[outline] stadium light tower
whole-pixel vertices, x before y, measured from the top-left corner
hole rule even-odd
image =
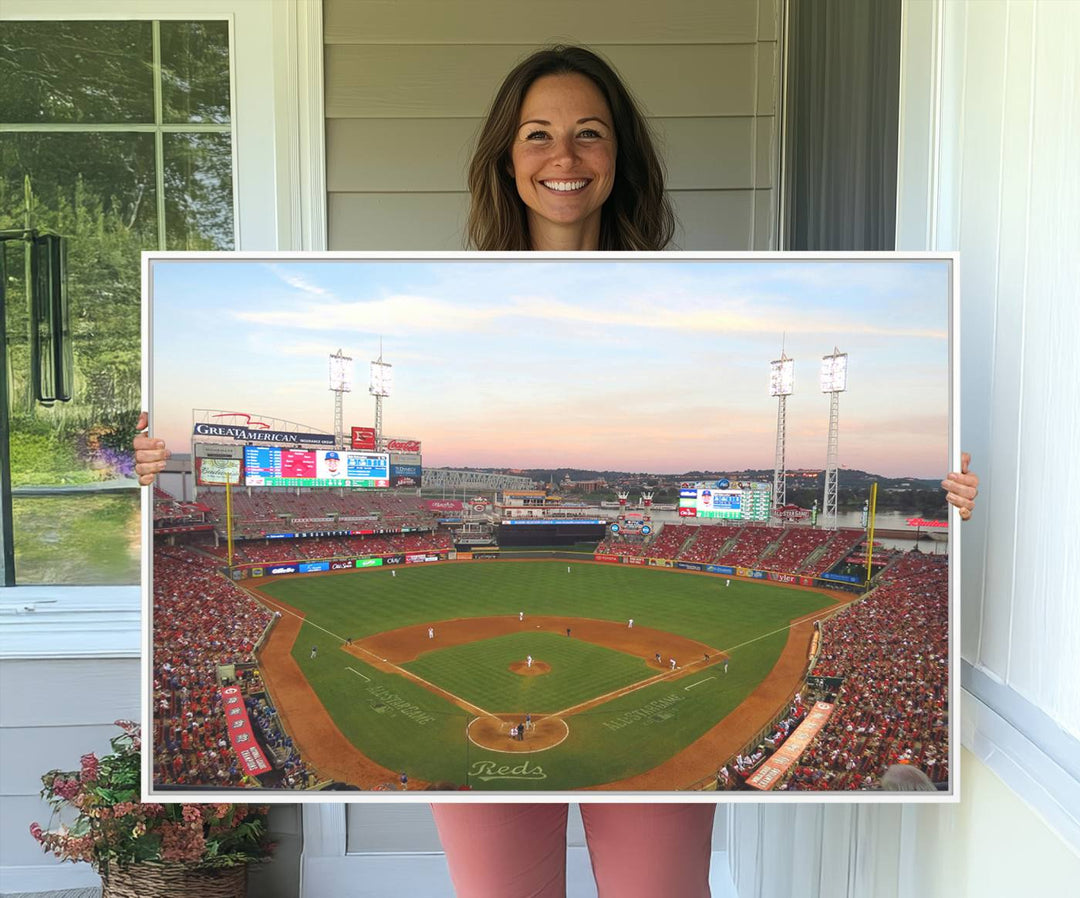
[[[832,355],[823,356],[821,371],[821,392],[830,394],[830,410],[824,500],[822,512],[824,517],[823,526],[827,529],[837,529],[838,460],[838,424],[839,394],[846,390],[848,359],[847,353],[841,353],[835,346]]]
[[[376,444],[381,447],[383,435],[383,415],[382,406],[383,400],[391,395],[393,382],[392,373],[392,365],[383,361],[381,341],[380,342],[380,354],[378,359],[371,362],[370,367],[370,376],[369,393],[374,396],[376,401],[375,420]]]
[[[335,393],[334,431],[336,447],[343,448],[343,393],[352,391],[352,358],[344,355],[339,347],[337,353],[329,356],[329,389]]]
[[[781,359],[771,361],[770,380],[770,395],[778,398],[778,408],[776,442],[776,450],[774,466],[773,501],[774,514],[786,504],[786,399],[793,392],[794,360],[787,357],[782,349]]]

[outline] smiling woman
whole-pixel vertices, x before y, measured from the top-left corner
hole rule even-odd
[[[556,47],[535,52],[511,71],[500,88],[483,125],[467,178],[471,199],[468,227],[469,245],[480,250],[661,250],[671,242],[675,222],[664,188],[664,174],[645,119],[631,95],[614,70],[595,53],[580,47]]]
[[[520,113],[521,123],[511,148],[511,168],[518,194],[527,208],[526,216],[531,240],[564,250],[577,250],[599,244],[602,207],[611,193],[615,170],[616,145],[610,111],[599,89],[586,77],[575,74],[548,75],[537,80],[526,94]]]

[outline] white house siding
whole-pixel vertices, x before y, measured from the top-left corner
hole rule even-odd
[[[0,895],[96,884],[97,878],[86,864],[54,866],[29,834],[30,822],[49,823],[50,808],[38,796],[41,774],[52,768],[78,769],[80,756],[87,752],[108,752],[110,738],[120,732],[111,724],[117,719],[139,719],[140,683],[138,657],[57,659],[0,659],[0,802],[0,869],[3,873]]]
[[[465,175],[476,134],[498,84],[513,65],[537,47],[563,42],[589,45],[612,61],[647,111],[668,169],[668,185],[679,221],[675,244],[682,249],[746,250],[775,248],[777,193],[775,186],[779,92],[779,0],[718,3],[684,0],[663,4],[643,0],[535,3],[488,0],[328,0],[324,5],[326,152],[329,249],[455,250],[464,248],[463,228],[467,209]]]

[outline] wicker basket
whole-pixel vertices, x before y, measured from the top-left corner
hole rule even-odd
[[[242,865],[207,871],[195,870],[183,864],[169,863],[140,863],[123,870],[114,868],[102,877],[102,898],[245,898],[247,878],[247,865]]]

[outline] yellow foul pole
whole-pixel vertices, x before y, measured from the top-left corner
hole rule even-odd
[[[877,483],[873,482],[871,486],[869,505],[868,527],[867,534],[867,551],[866,574],[866,583],[869,585],[872,573],[872,561],[877,489]]]
[[[231,571],[233,561],[233,539],[232,524],[233,518],[231,508],[231,478],[226,474],[226,514],[227,536],[227,554],[228,558],[227,563]]]

